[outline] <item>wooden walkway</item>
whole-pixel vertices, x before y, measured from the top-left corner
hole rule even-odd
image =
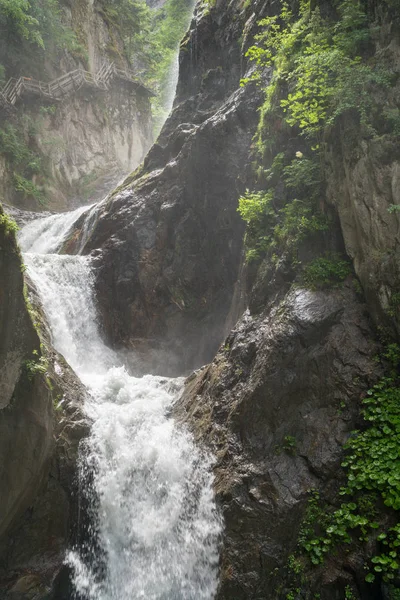
[[[114,63],[109,64],[104,64],[99,71],[95,75],[82,69],[76,69],[48,83],[44,83],[35,79],[24,77],[20,77],[19,79],[11,78],[0,92],[0,109],[15,106],[18,100],[24,96],[38,96],[46,99],[50,101],[58,101],[84,87],[88,87],[103,90],[109,90],[118,80],[121,82],[127,82],[136,87],[149,96],[155,96],[156,94],[148,88],[137,78],[133,72],[117,68]]]

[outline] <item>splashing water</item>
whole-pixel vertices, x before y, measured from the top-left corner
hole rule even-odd
[[[73,548],[68,552],[67,562],[72,568],[75,591],[79,597],[89,600],[213,600],[217,586],[218,542],[222,525],[213,495],[210,457],[196,447],[188,433],[178,429],[167,415],[169,408],[179,395],[184,379],[169,379],[147,375],[137,379],[128,373],[116,354],[104,345],[98,330],[93,295],[93,276],[89,257],[52,254],[67,238],[72,227],[85,209],[30,222],[19,234],[28,273],[36,286],[49,322],[55,348],[62,353],[88,388],[90,395],[84,409],[94,423],[81,458],[80,476],[82,487],[86,487],[92,500],[89,548]]]

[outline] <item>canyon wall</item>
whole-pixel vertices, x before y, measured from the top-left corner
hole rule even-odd
[[[76,82],[68,95],[55,99],[24,94],[13,107],[0,112],[0,128],[8,134],[10,125],[17,133],[20,153],[25,148],[31,152],[30,161],[41,165],[31,169],[17,157],[15,148],[3,136],[0,151],[0,197],[4,202],[23,208],[61,210],[87,203],[105,193],[125,175],[134,170],[143,159],[153,140],[150,98],[152,93],[140,84],[114,77],[106,90]],[[7,71],[9,76],[37,77],[46,83],[77,69],[88,71],[96,78],[102,65],[114,63],[120,68],[136,74],[140,66],[130,64],[125,55],[120,31],[116,23],[109,19],[101,2],[80,1],[62,4],[63,22],[81,43],[80,53],[65,50],[61,53],[50,49],[44,53],[40,73]],[[23,176],[27,181],[19,185],[15,174]],[[32,194],[30,181],[36,188]]]

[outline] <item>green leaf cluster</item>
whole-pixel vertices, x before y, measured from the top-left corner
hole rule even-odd
[[[266,97],[259,129],[258,146],[262,149],[266,133],[264,129],[266,117],[278,110],[288,125],[296,127],[309,138],[319,141],[325,128],[334,124],[344,112],[354,111],[363,125],[372,133],[376,103],[373,90],[391,87],[392,77],[381,62],[364,59],[372,33],[366,11],[361,3],[350,0],[337,0],[334,4],[336,8],[336,19],[322,17],[318,4],[311,11],[309,2],[300,1],[297,12],[293,12],[285,1],[280,16],[269,17],[260,21],[261,32],[256,36],[256,44],[247,51],[247,57],[256,63],[257,69],[251,79],[261,80],[261,75],[265,67],[273,67],[272,81],[266,89]]]
[[[48,368],[48,363],[44,356],[39,357],[39,354],[37,350],[33,350],[33,358],[25,360],[24,363],[25,372],[26,372],[29,380],[31,380],[38,374],[45,374]]]
[[[283,152],[274,157],[271,167],[263,172],[266,183],[267,191],[252,192],[248,190],[239,200],[238,212],[247,224],[246,239],[247,259],[255,259],[261,257],[268,252],[285,251],[293,258],[299,243],[314,234],[325,231],[329,228],[329,221],[326,215],[322,214],[318,208],[318,201],[320,197],[322,183],[319,163],[313,160],[302,156],[291,161],[285,167],[286,158]],[[282,190],[280,183],[284,185],[285,194]]]
[[[338,256],[331,256],[327,255],[315,259],[305,267],[303,274],[303,282],[306,287],[313,290],[336,287],[342,283],[351,273],[351,267],[348,261],[342,259]]]
[[[366,542],[374,537],[380,551],[371,559],[371,568],[366,577],[366,582],[374,582],[376,575],[380,575],[386,581],[392,581],[400,568],[400,522],[392,526],[379,519],[380,503],[395,511],[400,511],[400,347],[396,344],[392,344],[387,347],[383,357],[389,365],[387,374],[369,391],[363,402],[363,417],[368,426],[363,430],[353,432],[346,446],[347,456],[342,465],[347,473],[347,483],[341,490],[341,495],[349,499],[333,512],[318,506],[319,498],[311,497],[305,523],[299,538],[299,545],[308,555],[313,565],[322,563],[326,554],[332,552],[333,548],[339,544],[351,544],[356,539]],[[310,522],[308,514],[319,512],[318,524],[319,532]]]
[[[4,213],[0,213],[0,227],[4,232],[7,237],[10,235],[15,235],[17,232],[19,228],[17,224],[14,219],[13,219],[8,215]]]

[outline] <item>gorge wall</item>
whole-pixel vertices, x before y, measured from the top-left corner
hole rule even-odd
[[[107,191],[141,162],[152,142],[152,121],[149,91],[144,87],[115,77],[106,90],[75,83],[70,93],[60,99],[23,95],[12,108],[7,106],[0,114],[2,132],[0,147],[0,196],[5,202],[21,208],[62,210],[82,204]],[[77,69],[84,69],[96,77],[103,65],[114,63],[120,68],[137,72],[139,67],[130,63],[124,51],[122,35],[117,23],[110,19],[101,2],[82,1],[62,4],[62,22],[70,36],[75,35],[78,50],[48,48],[43,52],[41,68],[31,64],[13,65],[6,69],[7,77],[33,77],[46,83]],[[0,63],[4,61],[0,52]]]
[[[310,513],[310,489],[318,496],[315,520],[340,509],[340,487],[347,481],[342,465],[350,432],[364,426],[360,411],[367,391],[389,366],[375,359],[383,344],[396,344],[398,316],[398,164],[396,131],[392,128],[350,139],[348,123],[358,122],[351,110],[325,138],[323,156],[326,183],[317,200],[325,219],[307,236],[295,238],[307,221],[307,212],[297,221],[286,221],[290,244],[296,238],[296,260],[285,246],[249,265],[247,275],[249,309],[223,343],[214,361],[188,379],[186,392],[174,411],[177,419],[193,431],[199,444],[206,443],[216,453],[215,485],[226,525],[222,547],[221,582],[217,598],[394,598],[397,590],[378,575],[368,575],[372,557],[381,550],[377,534],[338,546],[317,568],[305,552],[298,557],[299,541]],[[198,4],[190,32],[181,45],[179,86],[173,112],[141,168],[99,207],[93,232],[85,248],[96,255],[98,296],[107,337],[115,347],[133,348],[152,369],[172,375],[208,362],[227,329],[234,290],[243,290],[247,270],[241,269],[243,228],[236,212],[237,200],[246,187],[260,187],[250,168],[251,144],[262,99],[256,87],[239,83],[254,67],[242,55],[251,44],[260,18],[274,16],[281,10],[278,2]],[[393,77],[387,103],[396,114],[398,23],[396,10],[372,6],[369,16],[380,32],[374,39],[376,56],[384,56]],[[308,267],[319,257],[338,266],[347,253],[353,264],[344,267],[344,274],[319,287],[318,279],[307,282]],[[303,158],[306,146],[298,131],[288,128],[276,117],[277,149]],[[396,521],[396,513],[382,507],[378,498],[378,529]],[[269,163],[262,165],[277,189],[278,199],[284,197],[286,181],[274,174]],[[272,74],[267,67],[262,74],[264,87]],[[330,6],[321,2],[321,11],[330,16]]]
[[[0,211],[0,273],[1,287],[0,320],[1,343],[0,348],[1,383],[0,430],[1,434],[0,449],[2,464],[0,475],[1,488],[0,547],[0,598],[21,598],[48,597],[53,579],[62,566],[66,545],[70,541],[72,523],[77,520],[77,504],[75,475],[79,441],[87,433],[88,425],[81,408],[85,392],[76,377],[60,355],[56,354],[51,347],[49,334],[39,307],[34,308],[27,299],[27,291],[24,286],[21,257],[16,243],[13,222]]]
[[[255,88],[240,88],[241,48],[238,42],[244,25],[244,13],[238,4],[231,3],[221,13],[218,21],[204,15],[204,7],[198,7],[188,35],[182,42],[180,56],[180,76],[174,108],[159,137],[139,170],[97,208],[93,229],[84,251],[96,251],[98,299],[106,336],[115,347],[133,349],[139,360],[136,368],[167,374],[180,374],[202,364],[211,358],[228,328],[227,321],[242,259],[243,224],[237,212],[237,199],[245,187],[251,141],[256,125],[259,96]]]
[[[323,561],[313,561],[301,545],[322,536],[325,517],[341,507],[340,488],[347,483],[342,464],[349,435],[355,428],[367,429],[360,412],[367,391],[388,371],[390,360],[376,360],[384,345],[398,342],[399,305],[399,210],[399,184],[398,129],[384,130],[349,141],[355,113],[345,114],[324,139],[325,187],[318,189],[317,205],[329,222],[296,240],[295,257],[285,244],[264,251],[245,267],[243,240],[245,228],[236,207],[246,188],[265,191],[250,163],[255,160],[254,140],[265,89],[272,76],[271,65],[262,70],[261,88],[252,82],[241,87],[241,79],[253,73],[254,64],[244,55],[259,31],[258,20],[281,13],[281,3],[266,0],[199,2],[189,32],[181,44],[179,85],[173,111],[141,167],[86,217],[91,229],[84,250],[94,258],[98,305],[104,336],[112,346],[124,352],[134,371],[176,375],[202,367],[187,379],[185,392],[173,411],[179,425],[190,428],[197,442],[215,452],[215,489],[225,523],[221,549],[221,567],[218,599],[394,600],[398,591],[398,568],[394,560],[393,577],[385,580],[378,569],[372,579],[365,581],[372,559],[385,553],[375,530],[393,532],[399,510],[386,507],[378,494],[369,505],[378,526],[364,533],[358,520],[349,542],[339,541]],[[11,510],[3,528],[14,518],[14,525],[3,538],[2,592],[5,598],[45,598],[57,570],[73,518],[74,503],[70,498],[77,440],[87,431],[76,402],[82,392],[70,373],[72,396],[64,424],[69,431],[57,434],[59,451],[53,452],[51,439],[55,421],[47,418],[52,398],[40,371],[28,385],[30,402],[40,402],[43,452],[35,462],[35,481],[18,478],[18,516],[31,507],[18,524]],[[15,329],[2,355],[13,365],[4,381],[9,397],[23,373],[22,363],[34,348],[39,352],[38,339],[29,322],[22,296],[22,280],[14,243],[4,237],[2,257],[12,253],[13,267],[3,277],[14,282],[13,295],[25,323]],[[397,102],[398,44],[399,30],[395,3],[368,3],[370,19],[380,28],[369,59],[384,55],[395,78],[385,100],[392,111]],[[36,552],[47,557],[48,541],[37,533],[52,510],[45,498],[63,497],[59,504],[72,514],[70,521],[53,516],[59,525],[44,569]],[[306,154],[308,149],[297,128],[286,128],[282,114],[273,121],[279,152]],[[338,278],[323,285],[306,270],[317,256],[345,267]],[[263,175],[277,189],[274,208],[277,213],[288,189],[285,172],[275,173],[268,161],[261,164]],[[290,231],[290,244],[309,217],[307,211],[295,224],[274,222]],[[85,230],[83,217],[68,244],[68,252],[76,252]],[[58,496],[34,496],[41,486],[56,486]],[[32,543],[22,543],[31,514]],[[17,321],[6,316],[1,323],[4,331]],[[49,479],[44,474],[46,461],[52,460]],[[330,3],[320,2],[321,10],[330,14]],[[398,440],[398,425],[393,424],[392,439]],[[39,579],[24,579],[32,570]]]

